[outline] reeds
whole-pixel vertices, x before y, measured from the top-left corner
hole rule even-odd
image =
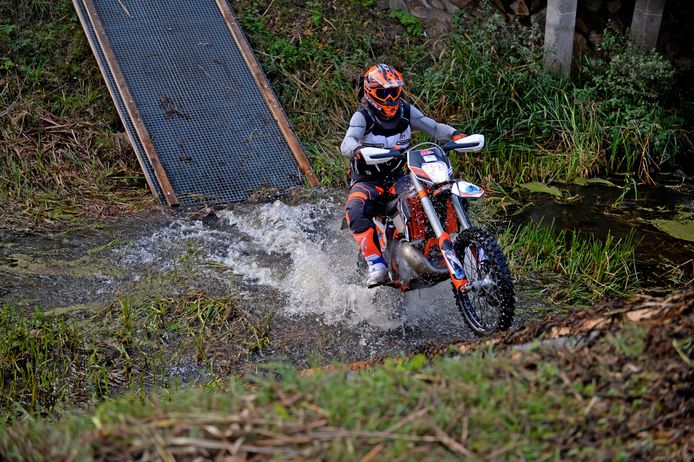
[[[622,70],[609,65],[586,65],[594,75],[589,79],[562,80],[545,73],[542,67],[542,37],[539,31],[513,23],[506,23],[494,8],[484,3],[470,14],[457,16],[450,36],[429,41],[402,32],[408,43],[384,41],[387,26],[398,31],[398,24],[388,24],[388,17],[364,27],[364,11],[351,3],[338,10],[321,10],[320,22],[327,40],[316,40],[314,33],[298,38],[296,30],[314,31],[317,26],[304,16],[289,17],[290,5],[275,2],[271,10],[260,12],[255,5],[242,3],[242,23],[249,34],[269,76],[301,138],[308,146],[322,145],[325,149],[309,149],[310,156],[325,184],[332,185],[342,183],[346,162],[333,154],[336,150],[357,101],[349,85],[373,62],[388,61],[403,71],[407,82],[406,98],[436,120],[451,124],[467,133],[483,132],[489,140],[480,162],[457,163],[465,172],[507,183],[534,181],[565,181],[607,173],[634,172],[644,181],[649,181],[652,170],[679,156],[690,143],[691,126],[683,126],[676,108],[665,105],[660,97],[670,88],[666,85],[645,84],[633,77],[625,81],[615,78]],[[630,87],[623,94],[655,93],[647,110],[637,111],[638,102],[626,95],[615,100],[609,92],[618,85]],[[656,55],[634,61],[644,68],[660,70],[660,75],[667,75],[668,64]],[[619,58],[631,55],[626,45],[611,48],[604,58],[628,67],[633,60]],[[271,31],[259,25],[273,24]]]
[[[632,235],[619,239],[609,234],[604,240],[564,230],[556,230],[553,225],[546,226],[541,223],[508,228],[499,238],[508,258],[512,271],[522,277],[531,277],[539,280],[545,294],[557,303],[573,305],[587,305],[604,298],[622,296],[631,293],[638,285],[638,276],[634,254],[636,244]]]

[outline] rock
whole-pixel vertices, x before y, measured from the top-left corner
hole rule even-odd
[[[391,10],[397,10],[406,11],[408,8],[406,2],[403,0],[389,0],[388,4]]]
[[[584,5],[588,11],[595,12],[596,12],[600,9],[602,2],[602,0],[585,0]]]
[[[416,7],[410,9],[410,13],[414,16],[420,19],[426,20],[430,18],[436,10],[424,7]]]
[[[621,19],[617,17],[616,17],[609,21],[609,27],[614,31],[621,35],[622,34],[624,33],[625,29],[624,25]]]
[[[579,33],[574,33],[573,51],[573,55],[574,59],[581,59],[585,54],[588,48],[588,41],[585,36]]]
[[[433,10],[430,14],[429,18],[425,21],[427,29],[428,34],[432,36],[441,36],[447,34],[450,30],[452,19],[451,15],[443,11]]]
[[[583,19],[577,16],[575,26],[577,30],[584,34],[588,34],[588,33],[590,29]]]
[[[597,46],[602,40],[603,38],[603,34],[596,31],[591,31],[588,36],[588,40],[593,46]]]
[[[443,3],[445,8],[448,13],[452,14],[459,10],[459,7],[455,5],[452,1],[448,0],[443,0],[442,3]]]
[[[515,0],[510,6],[511,9],[515,15],[522,16],[529,16],[529,10],[524,0]]]
[[[192,213],[191,218],[195,220],[201,221],[204,226],[212,226],[218,222],[219,218],[212,207],[206,207]]]
[[[457,7],[461,9],[464,9],[470,6],[474,6],[474,4],[475,0],[450,0],[450,3]]]
[[[545,9],[546,2],[542,0],[530,0],[530,2],[529,6],[530,12],[534,12],[536,13],[543,9]]]

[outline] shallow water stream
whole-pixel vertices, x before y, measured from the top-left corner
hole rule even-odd
[[[258,360],[285,359],[306,366],[310,361],[355,360],[412,350],[423,344],[442,344],[471,338],[455,307],[450,286],[446,283],[430,289],[403,294],[392,288],[367,289],[363,284],[364,269],[358,265],[357,249],[348,231],[341,230],[342,198],[332,194],[324,194],[310,203],[291,204],[279,200],[263,204],[234,205],[205,216],[176,216],[160,213],[105,225],[98,229],[61,236],[40,235],[29,232],[5,231],[0,240],[0,298],[30,312],[38,306],[45,310],[79,313],[128,296],[155,294],[164,296],[182,294],[191,289],[199,289],[211,294],[234,293],[245,310],[271,317],[271,343]]]
[[[552,224],[557,228],[593,236],[603,242],[609,234],[621,240],[632,236],[636,245],[635,253],[640,285],[647,290],[669,285],[675,275],[690,283],[694,277],[694,235],[689,235],[687,240],[669,235],[659,228],[672,224],[689,223],[688,229],[694,230],[694,186],[685,184],[656,187],[640,186],[634,189],[625,190],[605,182],[581,186],[573,185],[559,189],[560,196],[520,191],[520,201],[525,207],[510,219],[514,223],[542,223],[543,227]]]
[[[440,345],[473,338],[456,310],[449,283],[403,294],[391,288],[366,289],[363,284],[364,271],[349,231],[341,230],[343,193],[323,190],[311,195],[310,200],[276,200],[258,204],[241,204],[203,213],[159,211],[63,235],[46,235],[26,231],[0,230],[0,301],[7,301],[27,312],[37,308],[80,314],[125,297],[154,295],[171,296],[197,289],[216,295],[234,293],[244,310],[270,318],[270,343],[253,361],[288,360],[302,367],[317,362],[360,360],[416,350],[426,345]],[[521,195],[523,201],[533,204],[510,219],[515,222],[541,221],[602,236],[609,232],[618,236],[634,231],[640,243],[638,259],[652,277],[675,265],[691,266],[692,244],[665,236],[645,221],[649,213],[664,216],[693,210],[692,196],[676,193],[664,201],[662,193],[642,193],[640,199],[616,201],[620,189],[593,186],[567,191],[567,199],[557,200],[545,194]],[[517,295],[520,312],[532,309],[522,292]]]

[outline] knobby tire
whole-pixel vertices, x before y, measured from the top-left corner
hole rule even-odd
[[[487,277],[493,281],[492,287],[478,291],[472,290],[466,293],[460,292],[453,288],[456,304],[466,323],[477,335],[487,335],[497,331],[507,330],[511,325],[513,320],[515,307],[514,288],[509,269],[505,257],[498,244],[493,237],[481,230],[474,228],[470,228],[459,233],[454,242],[455,253],[463,264],[467,278],[472,282]]]

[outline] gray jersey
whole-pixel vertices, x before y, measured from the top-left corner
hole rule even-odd
[[[356,112],[351,118],[349,127],[341,144],[341,152],[344,156],[353,157],[355,149],[359,146],[364,144],[381,145],[387,149],[392,148],[396,146],[405,147],[409,145],[412,130],[420,130],[439,141],[449,140],[456,129],[446,124],[439,123],[426,116],[418,109],[414,106],[410,104],[410,123],[406,130],[399,133],[395,133],[387,135],[373,133],[366,133],[367,125],[367,120],[361,111]]]

